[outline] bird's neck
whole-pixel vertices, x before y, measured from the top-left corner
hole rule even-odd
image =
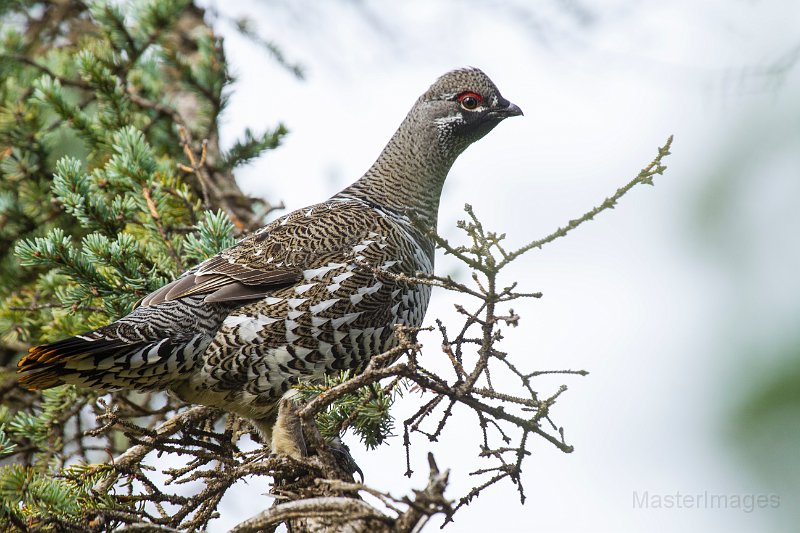
[[[424,124],[411,113],[401,125],[370,169],[357,181],[339,193],[337,197],[355,197],[394,211],[408,215],[428,228],[435,230],[442,187],[455,158],[449,155],[440,142],[438,129],[435,124]]]

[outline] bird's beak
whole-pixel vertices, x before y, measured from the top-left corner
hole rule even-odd
[[[512,104],[510,101],[505,109],[498,109],[500,113],[509,117],[515,117],[520,116],[524,114],[517,104]]]
[[[504,113],[508,116],[523,116],[524,114],[520,107],[512,103],[509,103],[508,107],[504,110]]]
[[[520,107],[508,101],[506,106],[501,107],[497,107],[491,110],[489,114],[501,119],[516,116],[522,116],[523,112]]]

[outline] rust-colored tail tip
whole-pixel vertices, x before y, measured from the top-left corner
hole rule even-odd
[[[21,368],[29,363],[34,357],[37,350],[38,346],[36,347],[32,347],[28,349],[28,353],[17,363],[17,366]]]
[[[55,350],[48,348],[46,344],[29,348],[28,354],[21,359],[17,364],[17,373],[23,375],[19,376],[19,384],[30,390],[40,390],[56,386],[61,384],[58,374],[53,368],[47,368],[46,364],[53,361],[58,355]]]
[[[58,349],[46,344],[29,348],[27,355],[18,362],[18,372],[35,368],[35,366],[55,363],[64,358],[64,355]]]
[[[42,351],[40,346],[36,346],[28,349],[28,353],[17,363],[17,372],[20,373],[30,369],[36,366],[40,361]]]
[[[20,376],[19,381],[20,385],[29,390],[33,391],[37,390],[41,390],[43,387],[38,386],[34,380],[34,376],[30,374]]]
[[[41,370],[42,371],[28,373],[20,376],[19,381],[20,385],[31,391],[47,389],[63,384],[56,371],[51,369]]]

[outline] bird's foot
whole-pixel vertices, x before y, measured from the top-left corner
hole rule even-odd
[[[303,433],[301,420],[297,413],[305,403],[289,397],[279,401],[277,418],[271,432],[271,445],[272,453],[278,455],[287,455],[298,461],[310,456],[319,455],[319,451],[314,448]],[[363,472],[357,464],[350,453],[349,449],[337,436],[331,441],[324,443],[339,470],[351,478],[357,473],[363,482]],[[312,431],[318,431],[315,426]]]

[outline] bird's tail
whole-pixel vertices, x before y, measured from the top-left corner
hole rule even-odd
[[[105,337],[100,333],[102,329],[84,334],[30,348],[28,354],[17,364],[21,384],[31,390],[44,389],[67,383],[103,390],[113,390],[125,388],[140,390],[163,389],[193,362],[187,355],[195,353],[207,340],[196,334],[190,338],[170,337],[154,341],[127,342],[121,339]]]

